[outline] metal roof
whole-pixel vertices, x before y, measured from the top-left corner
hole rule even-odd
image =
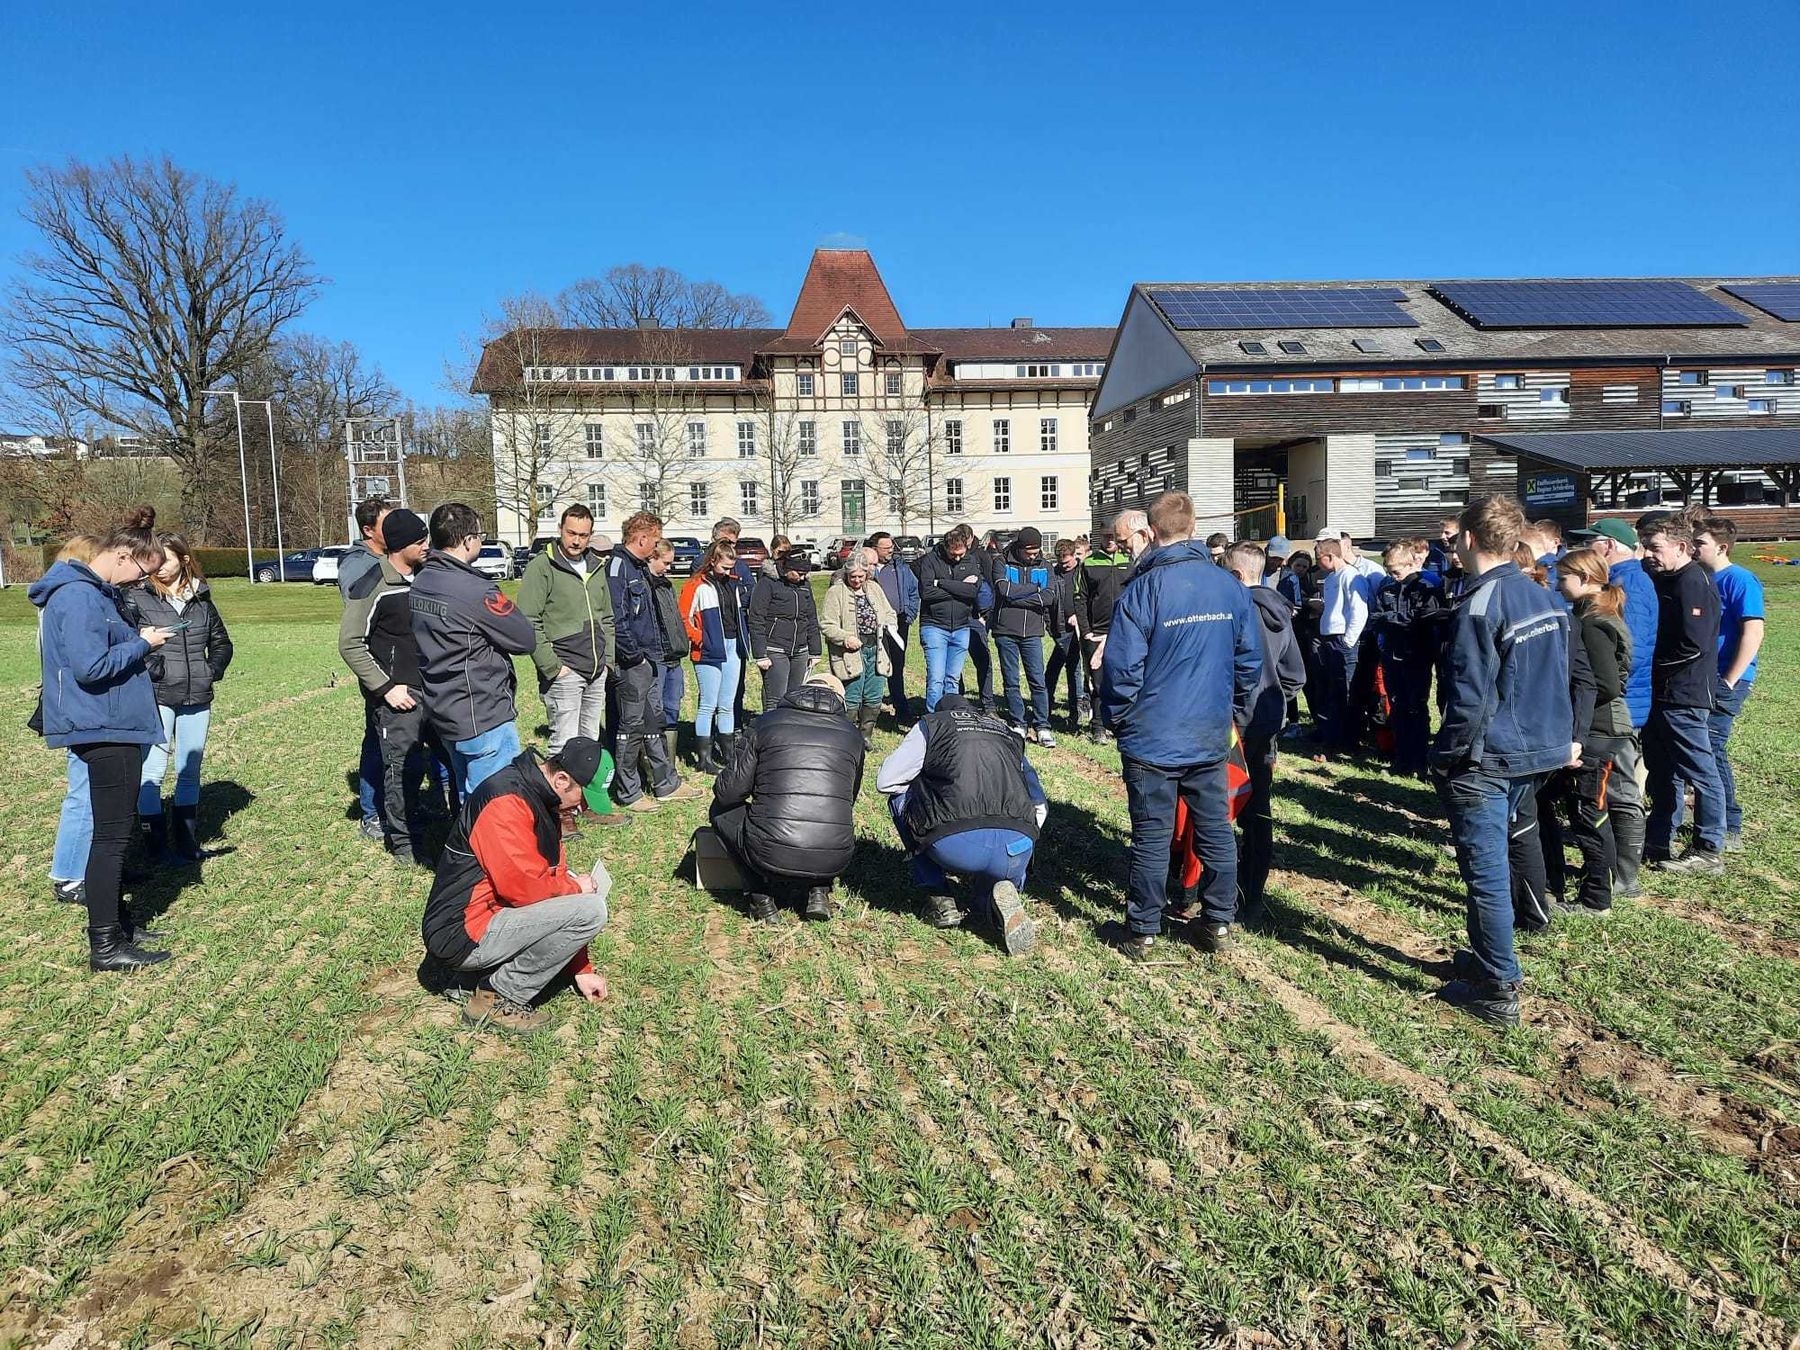
[[[1800,465],[1800,427],[1790,428],[1744,428],[1475,434],[1474,439],[1546,463],[1581,471],[1660,469],[1754,468]]]

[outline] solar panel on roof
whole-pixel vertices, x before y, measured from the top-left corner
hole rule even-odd
[[[1488,281],[1440,283],[1429,291],[1478,328],[1647,327],[1738,326],[1748,323],[1745,317],[1686,283],[1675,281],[1592,281]]]
[[[1779,319],[1789,322],[1800,321],[1800,282],[1784,282],[1754,283],[1721,285],[1721,289]]]
[[[1400,307],[1406,292],[1390,287],[1353,288],[1231,289],[1152,290],[1150,297],[1179,330],[1415,327],[1418,321]]]

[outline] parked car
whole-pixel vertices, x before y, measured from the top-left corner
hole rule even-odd
[[[310,576],[311,581],[318,585],[335,584],[338,580],[340,560],[352,551],[352,545],[326,547],[315,551],[317,555],[314,561]]]
[[[314,548],[289,553],[278,560],[265,560],[256,562],[254,576],[255,582],[309,582],[313,580],[313,569],[322,549]]]
[[[982,547],[991,554],[1003,553],[1018,536],[1017,529],[996,529],[987,531],[982,540]]]
[[[926,548],[925,542],[918,536],[906,535],[898,535],[893,538],[896,555],[902,563],[911,564],[924,554]]]
[[[927,552],[936,547],[944,538],[944,534],[929,534],[923,538],[922,552]]]
[[[692,536],[664,536],[674,551],[669,568],[672,574],[691,575],[698,565],[706,547],[699,538]]]
[[[471,564],[476,571],[495,581],[510,579],[512,575],[512,550],[504,544],[491,543],[485,544]]]
[[[832,571],[839,568],[850,555],[851,550],[861,545],[861,536],[841,535],[833,538],[827,545],[822,557],[822,566]]]
[[[767,542],[761,538],[739,536],[736,552],[737,559],[745,562],[754,570],[759,568],[769,557]]]
[[[516,546],[512,552],[512,575],[515,579],[523,577],[526,568],[532,558],[556,541],[551,537],[540,537],[528,546]]]

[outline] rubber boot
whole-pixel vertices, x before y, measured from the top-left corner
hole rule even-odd
[[[143,833],[143,850],[146,860],[154,865],[166,861],[169,857],[169,839],[165,815],[160,810],[155,814],[142,817]]]
[[[712,737],[712,755],[715,772],[723,771],[729,763],[739,732],[723,733],[715,731]]]
[[[155,965],[169,959],[170,954],[166,952],[147,951],[137,946],[128,938],[120,924],[89,928],[90,954],[90,970],[98,972],[128,972]]]
[[[678,749],[680,738],[678,726],[666,728],[663,734],[665,749],[671,765],[677,765],[681,762],[678,756]]]
[[[1611,818],[1616,847],[1616,856],[1614,870],[1615,898],[1632,898],[1641,894],[1638,878],[1646,837],[1646,818],[1641,814],[1615,811]]]
[[[196,862],[203,860],[207,855],[197,839],[197,806],[191,805],[184,806],[178,805],[173,808],[171,820],[171,839],[172,851],[175,856],[187,861]]]
[[[879,713],[879,706],[864,704],[857,709],[856,723],[860,732],[865,753],[873,751],[873,737]]]

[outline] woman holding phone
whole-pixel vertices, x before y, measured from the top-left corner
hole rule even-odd
[[[126,595],[140,625],[169,630],[171,638],[147,663],[167,744],[150,747],[144,760],[136,808],[147,832],[146,850],[154,859],[168,854],[183,862],[196,862],[204,858],[196,827],[201,775],[215,682],[223,678],[234,653],[231,641],[200,567],[182,536],[163,532],[155,537],[164,552],[161,565]],[[170,825],[165,825],[161,788],[172,755],[177,769]]]
[[[134,626],[119,588],[140,582],[163,563],[164,552],[151,533],[155,513],[146,508],[104,535],[90,562],[60,561],[28,589],[29,597],[42,613],[41,646],[44,736],[49,747],[72,749],[87,769],[92,831],[84,878],[91,970],[128,971],[168,960],[168,953],[139,947],[121,904],[120,885],[124,854],[135,825],[137,796],[145,749],[166,740],[145,660],[171,636],[164,628]]]

